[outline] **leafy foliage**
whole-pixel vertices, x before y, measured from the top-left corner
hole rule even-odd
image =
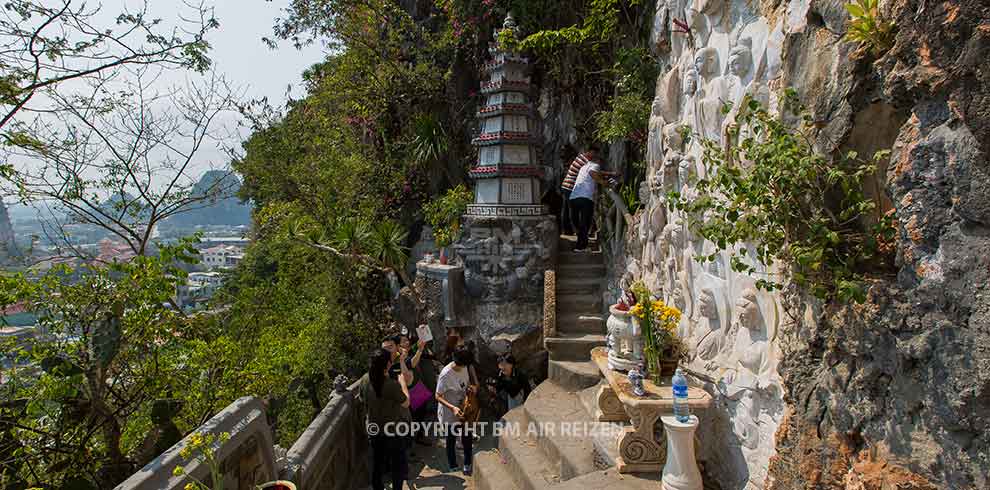
[[[629,213],[635,215],[645,204],[640,199],[639,195],[640,179],[634,178],[621,186],[618,192]]]
[[[896,26],[892,21],[883,19],[879,11],[879,0],[858,0],[844,5],[851,17],[848,30],[845,37],[849,41],[856,42],[863,46],[868,47],[873,55],[878,56],[890,49],[893,45]]]
[[[458,238],[460,230],[460,218],[466,210],[468,205],[473,201],[473,193],[461,184],[447,191],[444,196],[436,198],[426,205],[424,209],[427,221],[433,228],[433,232],[437,245],[441,247],[446,247]]]
[[[861,280],[863,272],[879,262],[881,245],[893,239],[892,215],[869,225],[876,204],[863,193],[863,179],[875,172],[877,162],[887,158],[889,152],[881,151],[865,162],[852,152],[837,161],[815,152],[811,144],[812,119],[802,108],[793,90],[788,88],[780,105],[788,115],[801,116],[806,126],[795,129],[771,114],[759,102],[748,98],[743,101],[730,135],[735,142],[724,148],[711,141],[703,141],[705,174],[696,184],[699,195],[690,200],[675,192],[670,195],[673,205],[686,212],[693,230],[722,249],[732,250],[731,267],[736,271],[757,274],[756,261],[770,266],[778,261],[788,264],[794,283],[808,289],[819,298],[864,301],[865,295]],[[771,278],[760,278],[757,285],[768,290],[781,285]],[[716,253],[700,259],[715,260]]]
[[[153,401],[168,398],[186,388],[181,383],[189,366],[186,362],[193,321],[167,306],[178,282],[186,275],[177,264],[191,260],[192,246],[188,243],[173,247],[163,247],[158,257],[138,256],[132,261],[103,268],[87,267],[74,271],[60,265],[35,281],[21,274],[0,279],[0,295],[4,307],[21,301],[38,313],[38,326],[45,334],[32,343],[30,350],[16,350],[13,364],[27,367],[6,371],[7,382],[0,387],[0,456],[0,473],[31,485],[65,486],[72,482],[80,488],[110,488],[130,474],[151,444],[159,426],[152,418]]]

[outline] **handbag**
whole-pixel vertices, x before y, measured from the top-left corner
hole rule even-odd
[[[460,421],[467,423],[472,423],[478,421],[480,418],[480,405],[476,390],[475,390],[469,388],[466,393],[461,409]],[[473,386],[477,385],[473,371],[469,371],[469,377]]]
[[[428,402],[433,395],[433,393],[420,381],[418,381],[413,387],[409,389],[410,410],[416,411]]]

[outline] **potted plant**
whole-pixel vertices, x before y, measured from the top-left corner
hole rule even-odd
[[[473,199],[473,193],[463,185],[457,185],[442,196],[438,196],[432,200],[423,208],[427,222],[431,225],[435,241],[439,249],[439,260],[441,264],[447,264],[446,248],[458,238],[460,233],[460,219]]]
[[[643,339],[643,355],[650,378],[655,384],[660,385],[663,379],[672,376],[676,369],[678,360],[683,350],[681,339],[677,335],[677,328],[682,314],[676,307],[670,306],[661,300],[654,297],[648,288],[641,282],[634,285],[632,289],[635,305],[629,310],[637,324]]]

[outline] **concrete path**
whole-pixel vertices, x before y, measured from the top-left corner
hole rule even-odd
[[[473,477],[465,476],[459,468],[457,472],[449,473],[444,472],[447,466],[445,445],[443,440],[434,440],[433,446],[425,446],[415,443],[410,453],[410,472],[412,482],[403,487],[408,490],[474,490]],[[497,447],[497,440],[490,435],[486,435],[479,440],[475,440],[473,449],[475,454],[484,451],[489,451]],[[462,451],[458,450],[458,459],[463,464]],[[390,488],[390,483],[386,483],[386,488]]]

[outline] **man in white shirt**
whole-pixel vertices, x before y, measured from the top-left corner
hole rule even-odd
[[[570,195],[570,202],[577,231],[577,242],[574,249],[575,252],[586,252],[588,245],[590,228],[592,223],[596,193],[598,184],[607,185],[606,177],[619,175],[614,172],[606,172],[601,170],[600,165],[597,161],[590,161],[581,167]]]

